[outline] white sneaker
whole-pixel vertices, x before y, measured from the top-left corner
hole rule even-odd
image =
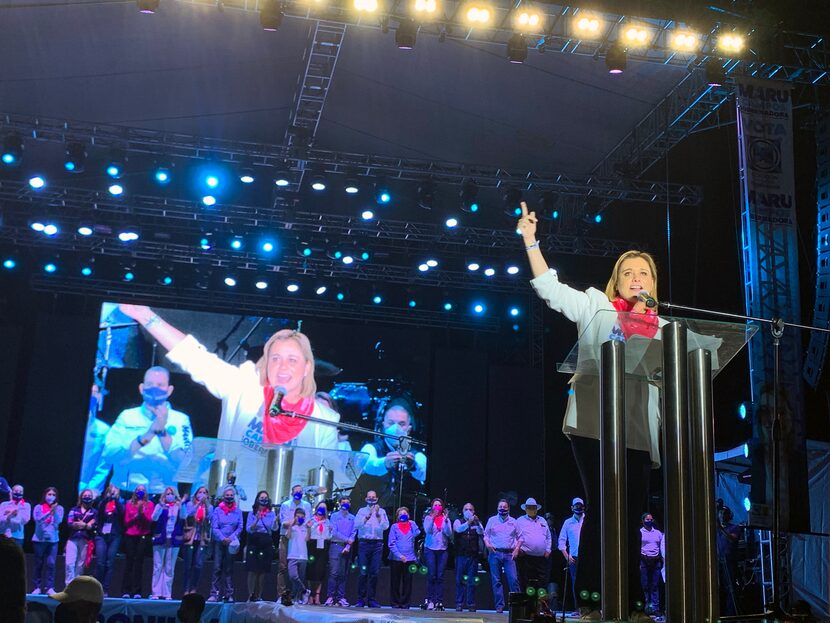
[[[427,603],[427,605],[426,609],[429,610],[434,610],[435,608],[435,607],[434,603],[430,601],[430,602]]]
[[[308,604],[311,596],[311,590],[307,589],[303,594],[301,601],[302,604]]]
[[[36,588],[32,590],[30,594],[33,595],[38,595],[42,594],[40,588]]]
[[[52,596],[52,595],[56,594],[56,593],[54,589],[50,588],[51,589],[48,589],[46,593],[48,596]]]
[[[343,607],[350,607],[349,603],[345,598],[341,598],[337,603],[338,606]]]
[[[334,605],[334,601],[333,598],[329,597],[324,603],[323,605],[329,607]]]

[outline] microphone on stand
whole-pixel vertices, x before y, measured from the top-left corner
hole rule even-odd
[[[655,308],[658,304],[656,300],[645,290],[640,290],[637,296],[638,300],[645,303],[647,308]]]
[[[283,386],[274,387],[274,395],[267,409],[269,416],[275,417],[283,413],[281,405],[283,399],[286,393],[286,388]]]

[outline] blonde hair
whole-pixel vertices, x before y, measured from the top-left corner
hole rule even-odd
[[[287,329],[283,329],[272,335],[265,344],[263,348],[263,354],[256,364],[256,368],[259,374],[260,385],[264,387],[268,385],[267,370],[267,363],[270,356],[270,352],[275,343],[289,340],[293,340],[299,347],[305,359],[311,363],[309,374],[305,375],[302,382],[300,393],[301,397],[312,397],[315,395],[317,388],[314,376],[315,366],[314,358],[310,342],[306,335],[298,331]]]
[[[180,501],[179,495],[177,489],[171,486],[167,486],[164,490],[161,497],[161,501],[166,501],[166,497],[168,493],[172,493],[175,497],[175,501]]]
[[[611,275],[605,289],[605,294],[611,302],[620,295],[617,291],[617,284],[622,264],[627,260],[635,258],[640,258],[646,261],[652,274],[654,284],[652,289],[649,293],[652,298],[658,300],[657,288],[658,284],[656,263],[653,258],[649,253],[636,250],[629,250],[620,255],[615,264]]]

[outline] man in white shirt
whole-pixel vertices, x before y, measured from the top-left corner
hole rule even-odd
[[[547,559],[550,555],[552,547],[552,537],[546,519],[538,514],[541,505],[532,497],[520,506],[527,513],[517,519],[516,523],[520,538],[521,544],[517,566],[521,590],[526,591],[529,585],[538,590],[542,588],[546,590],[548,581]]]
[[[572,516],[565,520],[559,534],[558,549],[563,555],[568,565],[574,609],[577,605],[576,586],[577,563],[579,552],[579,540],[584,518],[584,500],[576,496],[572,501]],[[563,586],[563,604],[565,600],[565,592],[568,588]]]
[[[168,400],[174,388],[170,383],[170,372],[162,366],[154,366],[145,371],[144,380],[138,387],[143,399],[142,405],[121,412],[107,435],[102,460],[113,466],[113,474],[111,482],[124,491],[132,491],[139,485],[144,485],[149,493],[162,493],[166,486],[176,486],[175,475],[192,441],[193,436],[190,419],[186,414],[172,409]]]

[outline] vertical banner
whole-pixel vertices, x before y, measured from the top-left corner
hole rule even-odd
[[[781,82],[739,78],[737,82],[737,109],[742,210],[742,234],[746,311],[748,315],[769,319],[780,318],[787,322],[801,322],[794,170],[791,85]],[[805,423],[803,405],[801,334],[793,329],[786,329],[781,340],[779,365],[780,383],[778,390],[779,410],[782,416],[781,441],[780,503],[782,528],[786,530],[809,530],[809,507],[807,495]],[[752,484],[750,522],[771,525],[773,496],[772,477],[772,434],[774,387],[773,339],[768,325],[750,343],[751,386],[754,409],[752,456]]]

